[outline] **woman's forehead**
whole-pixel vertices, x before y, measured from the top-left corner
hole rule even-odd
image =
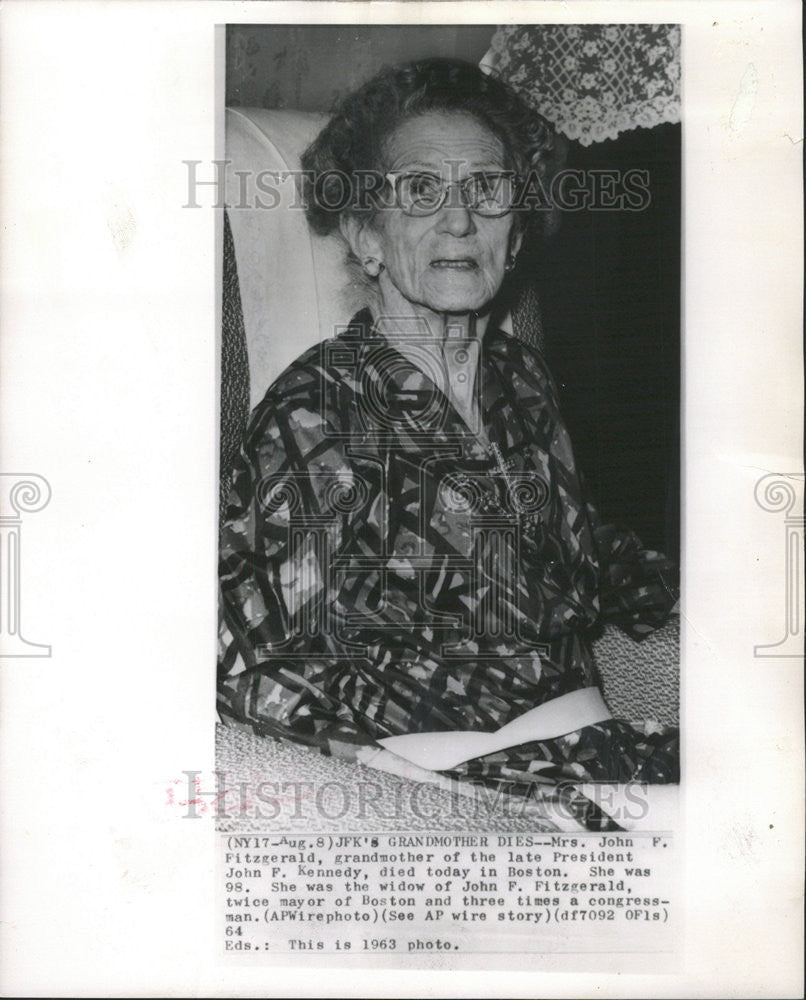
[[[503,166],[505,155],[503,144],[490,130],[470,114],[459,112],[428,112],[406,120],[391,133],[385,143],[385,157],[389,170],[399,170],[404,167],[428,167],[443,173],[449,166],[453,172],[459,167],[474,169]]]

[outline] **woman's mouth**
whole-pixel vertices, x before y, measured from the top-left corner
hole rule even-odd
[[[439,269],[468,270],[474,270],[478,268],[476,261],[471,258],[440,258],[432,261],[430,266]]]

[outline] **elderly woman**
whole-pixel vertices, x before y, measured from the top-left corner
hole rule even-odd
[[[362,759],[362,748],[382,747],[447,775],[527,790],[535,783],[596,780],[677,781],[676,732],[644,732],[610,716],[599,692],[591,648],[592,632],[602,619],[616,620],[637,635],[663,622],[675,599],[664,557],[642,551],[635,536],[599,525],[586,499],[551,379],[539,352],[499,330],[495,320],[498,295],[516,259],[536,198],[524,196],[545,182],[554,142],[549,126],[504,83],[461,61],[431,59],[384,71],[346,99],[305,155],[308,222],[319,232],[339,231],[374,287],[374,306],[359,313],[341,334],[307,351],[279,377],[253,412],[234,477],[221,544],[223,638],[219,676],[221,717],[340,756]]]

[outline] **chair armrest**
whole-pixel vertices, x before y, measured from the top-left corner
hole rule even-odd
[[[632,639],[615,626],[608,624],[603,634],[594,644],[594,656],[602,681],[604,697],[614,716],[634,721],[652,719],[664,725],[679,725],[679,619],[675,616],[661,628],[639,642]]]

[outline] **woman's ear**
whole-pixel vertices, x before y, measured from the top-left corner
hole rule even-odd
[[[372,225],[366,219],[362,219],[350,214],[342,214],[339,220],[340,230],[355,257],[363,264],[365,260],[370,259],[377,261],[379,265],[384,265],[382,246],[382,241]]]

